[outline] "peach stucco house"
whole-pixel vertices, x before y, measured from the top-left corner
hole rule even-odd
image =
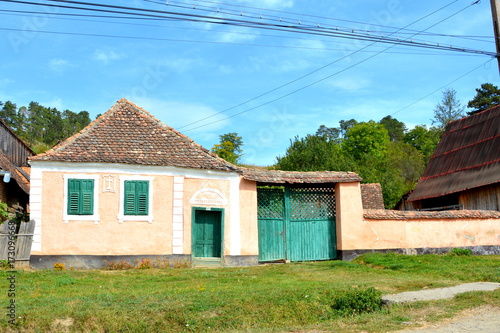
[[[33,267],[49,267],[54,261],[66,261],[73,267],[99,267],[104,260],[143,258],[147,257],[186,258],[200,264],[241,265],[256,264],[259,260],[257,185],[295,183],[328,183],[330,188],[339,182],[360,182],[360,177],[353,173],[337,172],[303,173],[257,171],[239,168],[225,161],[175,130],[165,125],[144,110],[123,98],[108,111],[80,132],[46,152],[30,159],[32,184],[31,199],[31,217],[36,223],[32,254]],[[333,213],[325,213],[327,229],[334,230]],[[278,233],[279,242],[278,247],[284,247],[284,236]],[[280,254],[268,254],[269,260],[281,259]],[[328,209],[335,209],[333,200]],[[271,244],[269,251],[274,251],[275,245]]]
[[[496,253],[500,251],[500,212],[437,215],[400,212],[396,215],[382,209],[363,209],[360,176],[351,172],[295,172],[252,170],[232,165],[161,122],[141,108],[122,98],[109,110],[80,132],[43,154],[30,158],[31,170],[30,208],[35,227],[30,262],[34,268],[51,267],[58,261],[74,267],[100,268],[104,261],[126,260],[130,262],[142,258],[183,259],[199,266],[227,266],[254,265],[260,262],[347,259],[367,251],[393,251],[418,253],[452,247],[469,247]],[[442,230],[439,238],[434,237],[433,230]]]

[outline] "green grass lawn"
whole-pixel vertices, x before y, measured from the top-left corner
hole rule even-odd
[[[16,275],[16,326],[9,325],[6,315],[0,322],[0,331],[55,332],[174,332],[186,331],[267,332],[311,331],[318,330],[342,332],[384,332],[405,328],[405,322],[440,319],[452,315],[461,309],[482,305],[500,306],[500,291],[466,293],[452,300],[414,303],[383,308],[375,312],[346,316],[332,307],[336,300],[347,292],[367,290],[372,287],[384,294],[413,290],[451,286],[466,282],[483,281],[500,282],[500,256],[469,256],[427,255],[417,256],[368,254],[352,262],[333,261],[309,263],[277,264],[238,268],[198,269],[187,268],[173,269],[88,270],[55,270],[18,271]],[[9,305],[7,271],[0,271],[3,283],[0,301],[4,309]]]

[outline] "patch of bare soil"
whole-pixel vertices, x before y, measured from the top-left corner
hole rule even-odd
[[[420,326],[417,328],[410,327],[398,332],[439,333],[500,333],[500,308],[496,307],[484,306],[473,309],[465,310],[454,317],[443,321],[430,323],[425,321],[419,322],[409,322],[408,326]]]

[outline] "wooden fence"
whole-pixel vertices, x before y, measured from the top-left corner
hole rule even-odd
[[[11,221],[6,221],[0,225],[0,260],[6,260],[13,264],[16,268],[25,267],[29,267],[31,247],[33,240],[35,221],[32,220],[28,222],[21,222],[18,232],[15,232],[15,223]],[[14,257],[11,256],[13,252]]]

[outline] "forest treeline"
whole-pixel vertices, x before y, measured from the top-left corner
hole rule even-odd
[[[46,107],[36,102],[31,102],[27,107],[23,106],[19,107],[14,103],[10,101],[0,102],[0,118],[22,139],[26,142],[35,153],[40,153],[46,151],[59,142],[71,136],[85,127],[91,122],[88,111],[81,111],[77,113],[67,109],[62,111],[57,110],[56,108]]]

